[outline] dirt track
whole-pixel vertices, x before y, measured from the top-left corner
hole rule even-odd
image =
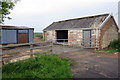
[[[118,76],[118,58],[116,57],[117,58],[112,58],[108,56],[105,56],[100,54],[100,55],[96,53],[94,53],[89,50],[84,49],[82,50],[76,51],[65,53],[61,53],[60,56],[62,57],[66,57],[75,62],[77,63],[73,65],[72,66],[71,72],[74,74],[74,78],[117,78]]]

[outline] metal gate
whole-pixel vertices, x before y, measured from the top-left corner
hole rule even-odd
[[[96,44],[96,42],[95,40],[94,42],[95,44],[91,44],[93,43],[91,39],[90,34],[87,38],[87,36],[83,36],[85,37],[81,39],[73,39],[71,40],[67,39],[68,42],[66,42],[66,39],[57,39],[52,41],[52,53],[59,53],[57,54],[62,53],[70,52],[74,51],[73,52],[75,51],[79,51],[83,49],[87,49],[85,48],[89,49],[87,48],[91,49],[89,48],[94,49],[99,49],[99,46],[95,46],[99,44]],[[90,33],[91,35],[91,31],[87,31],[83,34],[89,34]],[[64,42],[59,42],[59,40],[62,40]]]
[[[81,46],[82,44],[83,43],[79,40],[81,39],[71,39],[73,40],[65,39],[56,39],[52,41],[52,53],[56,53],[56,54],[70,52],[74,51],[78,51],[84,48]],[[72,41],[74,40],[77,42],[74,43],[70,41]],[[63,42],[58,42],[61,41]],[[67,41],[69,42],[66,42]]]
[[[83,30],[83,46],[86,47],[91,47],[91,39],[92,41],[91,36],[92,38],[91,34],[91,30]]]

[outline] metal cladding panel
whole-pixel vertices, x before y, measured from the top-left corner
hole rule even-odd
[[[28,33],[28,30],[18,30],[18,33]]]
[[[17,30],[1,30],[2,34],[1,39],[1,43],[3,44],[16,43],[17,43]]]
[[[0,45],[1,43],[1,35],[2,37],[1,29],[0,31]]]
[[[33,38],[34,30],[29,30],[29,42],[33,42]]]

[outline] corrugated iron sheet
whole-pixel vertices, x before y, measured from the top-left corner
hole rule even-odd
[[[29,30],[29,42],[33,42],[33,36],[34,30]]]
[[[1,34],[2,32],[1,37],[1,42],[2,44],[13,43],[17,43],[17,34],[16,36],[17,32],[16,30],[1,30]]]

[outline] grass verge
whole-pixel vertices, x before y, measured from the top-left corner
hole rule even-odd
[[[104,49],[96,50],[96,52],[109,53],[113,53],[111,54],[118,52],[118,50],[117,49],[113,49],[107,48],[108,49]]]
[[[70,78],[72,77],[72,73],[70,72],[70,68],[71,64],[72,64],[74,63],[65,58],[61,58],[57,55],[52,55],[52,54],[50,55],[37,55],[37,57],[31,58],[24,61],[20,61],[15,63],[11,63],[7,64],[2,67],[2,77],[5,78]]]

